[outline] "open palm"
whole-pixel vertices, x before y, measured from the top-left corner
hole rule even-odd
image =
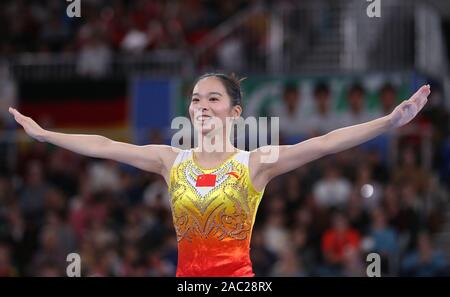
[[[424,106],[427,103],[429,94],[431,93],[429,85],[424,85],[413,95],[409,99],[404,101],[400,104],[392,111],[391,115],[391,123],[394,128],[400,127],[410,122],[419,112]]]
[[[14,117],[17,123],[19,123],[24,129],[27,134],[31,137],[39,141],[45,141],[44,137],[45,135],[46,130],[42,128],[31,118],[23,115],[15,109],[10,107],[9,111]]]

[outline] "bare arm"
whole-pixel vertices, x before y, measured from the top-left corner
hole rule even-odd
[[[166,145],[149,145],[141,146],[115,141],[103,136],[99,135],[69,134],[47,131],[43,139],[47,142],[85,156],[98,158],[109,159],[128,164],[143,170],[160,174],[163,174],[164,168],[164,161],[163,157],[164,153],[170,153],[171,147]]]
[[[256,170],[254,170],[255,180],[259,185],[264,186],[271,179],[279,175],[295,169],[307,163],[327,155],[337,153],[363,143],[371,139],[392,129],[400,127],[411,121],[423,107],[426,103],[430,90],[429,86],[423,86],[409,99],[398,105],[391,114],[385,116],[362,124],[346,127],[332,131],[325,135],[313,138],[308,140],[294,145],[280,146],[275,146],[271,149],[278,149],[278,157],[275,162],[265,163],[258,162],[263,154],[261,149],[256,150],[251,159],[251,162]]]
[[[383,117],[367,122],[334,130],[323,136],[323,143],[325,155],[337,153],[361,144],[377,136],[386,132],[392,128],[391,119],[391,114]]]
[[[23,115],[13,108],[9,108],[10,113],[14,115],[15,119],[24,129],[27,134],[39,141],[43,142],[47,142],[85,156],[98,158],[109,159],[128,164],[143,170],[160,174],[166,176],[168,165],[170,162],[175,156],[175,152],[172,147],[165,145],[149,145],[141,146],[115,141],[100,135],[68,134],[49,131],[42,128],[32,119]]]

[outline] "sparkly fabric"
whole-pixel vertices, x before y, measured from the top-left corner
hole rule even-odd
[[[241,151],[231,157],[218,167],[211,169],[205,169],[198,166],[192,156],[192,151],[189,151],[189,156],[171,168],[169,191],[171,199],[172,214],[178,242],[178,259],[177,276],[254,276],[250,255],[250,241],[256,213],[264,191],[257,192],[250,181],[248,162],[242,162],[235,157],[242,153],[248,159],[248,152]],[[210,187],[196,187],[197,176],[206,174],[216,174],[215,186]]]

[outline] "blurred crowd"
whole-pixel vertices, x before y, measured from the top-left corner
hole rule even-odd
[[[257,214],[251,245],[251,256],[256,276],[366,276],[367,254],[374,252],[381,256],[381,273],[385,276],[449,276],[449,263],[444,253],[435,243],[435,236],[444,229],[450,188],[443,165],[448,155],[448,134],[438,130],[448,128],[448,115],[441,115],[440,120],[447,118],[447,124],[434,122],[439,112],[431,103],[415,122],[431,125],[435,142],[432,167],[428,168],[422,164],[417,141],[408,141],[399,147],[399,158],[394,164],[383,158],[383,151],[375,146],[359,146],[343,152],[323,158],[277,178],[269,183]],[[2,171],[0,178],[0,276],[65,276],[68,254],[75,252],[81,256],[82,276],[175,276],[177,261],[177,247],[166,184],[162,178],[113,161],[87,158],[45,143],[35,141],[17,147],[18,158],[16,171],[12,172]],[[327,85],[319,82],[314,90],[317,98],[317,111],[324,110],[328,89]],[[353,86],[349,94],[349,105],[356,104],[360,87]],[[148,143],[162,143],[164,138],[153,130]],[[286,84],[284,100],[290,111],[289,95],[296,89]],[[326,132],[316,127],[306,131],[307,137]],[[392,92],[392,86],[384,86],[382,92]],[[286,143],[287,137],[282,137],[282,143]],[[317,120],[326,125],[328,121]]]
[[[381,275],[386,276],[450,276],[448,257],[435,242],[436,236],[445,229],[450,193],[450,148],[449,115],[443,105],[443,93],[433,87],[430,102],[414,121],[413,132],[431,130],[430,166],[426,166],[422,155],[423,140],[422,135],[413,133],[396,143],[396,158],[391,158],[393,134],[388,133],[368,143],[313,162],[273,180],[267,187],[258,212],[252,238],[250,254],[256,276],[366,276],[367,255],[374,252],[381,256]],[[17,167],[8,171],[6,164],[0,164],[0,276],[66,276],[67,254],[78,253],[81,257],[81,276],[175,276],[177,261],[177,244],[166,184],[161,177],[113,161],[87,158],[48,144],[34,141],[23,143],[14,141]],[[79,55],[78,71],[82,74],[99,75],[106,73],[114,55],[124,53],[132,56],[156,49],[176,49],[193,50],[209,32],[238,11],[259,1],[179,0],[163,1],[81,0],[81,20],[66,16],[67,1],[8,0],[0,2],[0,57],[22,52],[45,53],[74,53]],[[396,86],[387,83],[379,89],[379,109],[369,113],[365,107],[366,89],[357,82],[348,87],[346,107],[340,114],[332,108],[330,85],[320,81],[313,89],[314,108],[306,118],[302,105],[301,91],[297,84],[286,84],[278,101],[264,111],[264,115],[280,117],[281,144],[289,144],[327,133],[336,128],[361,123],[389,113],[396,105],[398,96]],[[261,66],[266,60],[265,54],[267,15],[252,16],[239,39],[224,39],[214,56],[206,56],[199,64],[218,65],[238,71],[245,68],[248,55]],[[314,30],[325,31],[331,27],[328,18],[310,20],[321,23],[313,26]],[[164,142],[165,136],[154,131],[148,142],[155,144]],[[297,43],[298,31],[288,32],[287,44]],[[296,29],[299,21],[294,14],[289,20]],[[0,151],[3,157],[11,153],[1,144]],[[0,130],[9,129],[6,121],[0,120]],[[309,35],[302,34],[304,45],[311,42]],[[289,6],[296,1],[280,1]]]
[[[430,184],[422,190],[414,177],[421,173],[410,173],[412,169],[419,169],[413,160],[414,150],[406,150],[403,162],[391,171],[382,165],[378,154],[356,148],[307,165],[269,184],[260,215],[264,218],[255,230],[252,250],[255,268],[258,274],[276,276],[366,276],[367,262],[367,255],[374,252],[381,256],[381,276],[440,276],[449,275],[449,267],[445,255],[433,243],[433,235],[441,229],[445,220],[443,208],[446,204],[447,194],[436,186]],[[423,176],[430,183],[431,176],[429,172]],[[406,179],[405,170],[411,174]]]
[[[315,83],[310,85],[311,91],[307,93],[297,81],[293,80],[282,85],[275,100],[262,108],[259,112],[259,116],[279,117],[280,143],[293,144],[310,138],[328,133],[335,129],[367,122],[390,114],[398,104],[408,96],[412,95],[409,90],[405,93],[401,91],[401,86],[389,81],[380,82],[379,87],[369,88],[358,80],[349,83],[340,90],[331,87],[328,80],[319,80]],[[435,83],[428,103],[415,119],[413,124],[401,128],[395,131],[389,131],[361,145],[365,150],[375,150],[379,152],[383,163],[388,166],[393,166],[389,162],[395,162],[401,154],[396,146],[412,145],[417,151],[417,158],[422,158],[421,163],[427,163],[423,158],[423,145],[429,140],[432,151],[429,163],[432,163],[442,184],[449,186],[448,178],[450,174],[448,158],[449,149],[450,121],[449,113],[445,105],[445,96],[440,85]],[[342,100],[338,97],[342,91]]]
[[[156,0],[138,0],[134,1],[116,0],[79,0],[81,17],[68,17],[67,12],[68,6],[76,3],[56,0],[40,1],[11,0],[0,2],[0,57],[13,57],[18,53],[36,53],[43,61],[51,53],[57,53],[68,59],[76,59],[76,69],[78,74],[83,76],[98,77],[108,75],[117,57],[140,58],[140,55],[154,50],[180,50],[192,58],[196,48],[208,33],[229,17],[252,2],[240,0],[233,1],[173,0],[168,1]]]
[[[250,1],[212,1],[190,0],[185,1],[175,0],[168,1],[156,0],[149,1],[145,0],[128,1],[120,0],[107,1],[103,0],[81,0],[81,18],[71,18],[67,16],[66,9],[70,2],[53,0],[47,1],[10,1],[0,2],[0,55],[22,52],[68,52],[98,49],[102,48],[108,51],[140,52],[158,48],[172,49],[195,45],[212,29],[241,8],[247,6]]]
[[[65,58],[76,59],[76,69],[78,74],[84,76],[99,77],[107,75],[119,57],[143,59],[143,54],[157,50],[177,50],[194,62],[200,71],[213,68],[236,71],[242,71],[251,67],[256,70],[263,71],[268,67],[267,63],[270,38],[269,26],[271,9],[280,9],[284,10],[287,24],[284,40],[277,40],[300,57],[314,42],[314,35],[329,33],[331,25],[329,17],[334,1],[326,0],[308,1],[310,8],[300,16],[294,8],[299,4],[293,0],[273,1],[269,0],[235,1],[175,0],[138,0],[134,1],[116,0],[79,0],[81,17],[68,17],[66,8],[75,2],[53,0],[41,1],[9,0],[0,2],[0,57],[13,57],[18,53],[30,53],[39,54],[43,62],[48,63],[45,57],[52,53],[62,54]],[[255,9],[243,18],[237,16],[246,9]],[[230,22],[225,30],[219,26],[226,21]],[[217,32],[212,35],[207,35],[212,32]],[[240,25],[235,27],[236,22]]]

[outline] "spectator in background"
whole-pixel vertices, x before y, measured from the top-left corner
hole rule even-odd
[[[146,206],[159,210],[159,209],[163,210],[170,212],[170,199],[168,193],[166,189],[166,185],[164,180],[158,176],[155,181],[149,184],[144,191],[143,196],[143,201]]]
[[[396,231],[388,225],[387,221],[386,216],[382,208],[374,208],[371,214],[372,218],[372,224],[371,229],[369,233],[369,238],[371,246],[370,250],[376,252],[381,256],[382,260],[382,265],[383,275],[393,275],[397,266],[396,260],[399,255],[399,250],[398,235]]]
[[[1,97],[0,104],[0,128],[7,130],[15,128],[15,125],[7,115],[6,110],[7,110],[7,106],[11,105],[15,105],[17,96],[17,87],[16,82],[12,76],[8,64],[4,61],[0,61],[0,99]]]
[[[332,165],[326,165],[324,171],[323,177],[317,181],[317,182],[314,186],[313,191],[316,202],[318,206],[323,207],[343,207],[347,202],[349,198],[351,191],[351,183],[344,177],[340,173],[339,169]]]
[[[421,232],[417,241],[417,248],[406,255],[402,263],[401,276],[419,277],[436,277],[449,276],[449,266],[442,252],[434,248],[429,235],[427,232]]]
[[[149,35],[135,27],[133,27],[127,32],[122,41],[120,46],[123,51],[127,54],[139,54],[145,51],[145,50],[150,43],[150,38],[156,38],[155,34],[156,34],[158,29],[156,26],[161,24],[157,23],[149,26]]]
[[[178,262],[178,258],[177,239],[173,235],[171,232],[167,232],[165,235],[162,246],[161,247],[160,255],[161,257],[165,262],[170,270],[168,273],[170,277],[171,276],[176,275],[176,267]],[[172,232],[176,232],[173,229]]]
[[[424,211],[424,204],[423,197],[420,197],[416,189],[414,184],[410,182],[406,182],[399,186],[400,205],[400,209],[398,213],[397,222],[396,228],[405,235],[406,239],[405,247],[403,248],[409,249],[413,248],[417,238],[419,232],[421,228],[426,227],[426,217]]]
[[[291,232],[292,244],[294,250],[297,255],[298,259],[299,265],[301,265],[301,272],[299,271],[302,276],[309,275],[315,266],[317,262],[317,255],[314,250],[312,243],[312,241],[309,237],[308,231],[306,226],[300,225],[296,225],[298,226],[294,226]]]
[[[95,256],[94,263],[90,276],[95,277],[110,277],[117,276],[120,271],[120,262],[118,258],[118,254],[115,249],[111,246],[105,246],[105,247],[97,249],[96,258]]]
[[[88,170],[88,173],[92,191],[95,192],[107,191],[118,192],[120,189],[120,174],[119,169],[117,163],[110,160],[101,160],[94,163],[92,163]]]
[[[265,226],[263,230],[264,234],[264,243],[269,250],[274,253],[277,254],[281,253],[285,246],[289,244],[289,233],[285,225],[285,215],[281,212],[273,212],[269,214],[269,215]]]
[[[301,99],[299,87],[296,83],[291,82],[285,84],[282,91],[282,100],[281,104],[274,104],[271,109],[270,116],[279,118],[280,143],[293,144],[305,139],[307,136],[309,129],[309,124],[301,108]]]
[[[90,30],[87,30],[84,42],[81,46],[79,53],[77,65],[77,71],[80,75],[89,77],[94,78],[100,78],[108,73],[111,65],[112,59],[112,54],[111,50],[106,42],[105,44],[103,33],[98,29],[94,27]]]
[[[389,82],[385,84],[384,84],[380,90],[379,95],[381,106],[380,105],[381,111],[381,115],[386,115],[393,111],[393,110],[397,104],[396,105],[397,97],[397,91],[395,87],[390,83]]]
[[[65,150],[59,148],[55,148],[54,152],[49,156],[47,172],[47,178],[50,182],[52,184],[58,187],[58,189],[62,190],[65,195],[71,196],[75,195],[78,188],[77,171],[81,165],[81,158],[75,154],[73,154]]]
[[[340,118],[340,126],[343,127],[360,124],[369,121],[373,119],[373,117],[366,109],[366,105],[365,98],[366,94],[365,90],[361,84],[355,83],[349,88],[347,96],[347,110],[339,116]]]
[[[242,39],[240,38],[234,37],[225,39],[217,51],[218,58],[220,67],[228,71],[242,71],[246,65],[243,51],[244,51]]]
[[[140,253],[136,246],[133,244],[126,242],[122,248],[121,251],[121,258],[122,260],[120,264],[119,271],[118,269],[119,276],[124,277],[136,276],[135,273],[135,265],[143,261],[140,258]]]
[[[97,218],[93,217],[91,221],[90,231],[86,235],[87,239],[91,241],[93,246],[96,251],[102,250],[114,245],[118,243],[118,235],[110,228],[107,225],[104,218]]]
[[[162,257],[160,248],[155,251],[151,251],[147,252],[146,257],[147,275],[154,277],[163,277],[174,276],[176,269],[171,262],[166,259]]]
[[[91,238],[87,237],[85,237],[80,243],[79,249],[80,253],[80,257],[82,261],[81,266],[82,272],[81,270],[81,275],[84,276],[88,276],[92,273],[96,258],[97,257],[95,248]]]
[[[132,207],[134,208],[129,208],[125,215],[125,224],[122,229],[122,233],[121,236],[124,241],[129,244],[133,245],[137,245],[140,241],[144,235],[145,228],[144,223],[142,217],[143,213],[140,207]]]
[[[339,212],[334,212],[332,219],[332,226],[323,234],[322,241],[322,251],[324,259],[324,265],[321,270],[320,274],[340,275],[343,271],[344,264],[348,253],[357,252],[360,248],[360,234],[355,230],[349,226],[347,219],[343,213]]]
[[[59,266],[50,261],[49,262],[45,262],[40,266],[39,270],[38,275],[42,277],[62,277],[67,276]]]
[[[5,211],[6,210],[2,207],[5,206],[11,202],[14,190],[14,186],[12,181],[10,177],[5,173],[1,172],[3,173],[0,173],[0,220]]]
[[[45,179],[43,164],[36,160],[31,162],[27,165],[25,181],[21,188],[19,192],[20,205],[26,220],[38,225],[41,223],[42,217],[44,210],[45,195],[49,189],[49,185],[47,183]]]
[[[64,212],[49,211],[46,217],[46,222],[45,226],[50,227],[54,229],[58,238],[57,237],[57,241],[60,242],[60,248],[63,254],[67,255],[72,252],[76,251],[78,244],[75,234],[72,229],[70,225],[65,222],[64,216]]]
[[[393,181],[398,185],[405,183],[412,183],[417,190],[421,194],[425,194],[428,188],[429,184],[429,173],[420,166],[417,161],[418,157],[413,147],[407,145],[400,154],[400,165],[395,168],[393,174]]]
[[[394,185],[390,183],[385,186],[384,191],[383,202],[383,206],[388,224],[398,229],[400,225],[400,199],[399,192],[398,188]]]
[[[13,261],[17,268],[17,273],[20,275],[26,275],[26,267],[29,263],[36,249],[37,233],[36,229],[38,228],[33,224],[27,224],[18,205],[13,202],[6,207],[7,212],[4,214],[5,218],[4,226],[1,223],[1,215],[0,218],[0,223],[1,229],[0,236],[0,241],[3,241],[10,246],[9,253],[15,259]],[[33,254],[29,251],[34,251]]]
[[[371,198],[363,198],[359,190],[355,188],[351,193],[345,211],[348,220],[351,226],[357,230],[361,234],[366,234],[370,223],[370,219],[367,207],[365,207],[365,200]]]
[[[0,242],[0,277],[11,277],[18,276],[18,272],[16,268],[15,269],[11,255],[11,253],[10,246],[5,243]]]
[[[307,237],[311,245],[316,253],[316,257],[320,256],[321,246],[321,242],[323,233],[329,228],[330,222],[330,215],[331,209],[322,207],[316,204],[313,194],[309,194],[306,198],[304,203],[302,207],[298,209],[295,215],[294,224],[295,222],[294,228],[299,226],[302,227],[307,228],[308,233]],[[308,262],[305,262],[305,265],[308,265]]]
[[[289,244],[281,250],[279,259],[275,263],[270,276],[280,277],[287,276],[294,277],[298,277],[307,276],[303,269],[303,264],[297,253],[295,251]]]
[[[358,249],[350,249],[344,254],[344,258],[342,272],[342,276],[349,277],[363,277],[367,275],[366,272],[366,264],[363,260],[362,258],[361,251]]]
[[[44,206],[47,217],[49,213],[54,213],[60,215],[61,215],[65,214],[66,210],[66,204],[67,198],[60,189],[56,188],[55,186],[51,185],[48,189],[45,196],[45,206]],[[54,222],[54,220],[51,221]],[[50,218],[53,219],[55,218]]]
[[[251,254],[251,260],[253,264],[253,268],[256,275],[260,275],[265,276],[269,275],[272,268],[277,259],[277,255],[269,249],[268,249],[266,244],[264,242],[264,233],[263,229],[255,228],[252,235],[251,248],[252,253]]]
[[[441,183],[450,191],[450,112],[446,105],[447,98],[442,86],[437,81],[432,88],[436,89],[430,99],[430,105],[424,110],[423,117],[423,124],[429,126],[431,133],[433,163],[434,168],[438,170]]]
[[[290,217],[292,217],[294,211],[299,207],[302,202],[304,193],[303,194],[303,190],[304,190],[300,181],[296,175],[288,175],[285,180],[285,189],[286,191],[284,195],[284,199],[286,208],[285,213]]]
[[[444,140],[441,146],[440,147],[439,154],[441,162],[440,161],[439,168],[440,178],[443,183],[446,187],[449,192],[450,190],[450,132],[447,137]]]
[[[332,100],[329,87],[325,82],[320,82],[315,85],[314,91],[314,108],[313,113],[309,116],[310,128],[311,136],[316,136],[325,134],[337,128],[340,128],[339,120],[335,113],[332,109]]]
[[[66,262],[65,261],[67,254],[63,252],[57,229],[51,226],[47,226],[41,231],[40,236],[40,246],[34,255],[29,268],[29,274],[32,276],[36,276],[40,275],[42,270],[45,270],[48,266],[54,267],[56,271],[60,273],[64,270]]]
[[[40,48],[41,50],[46,49],[54,52],[57,51],[61,51],[64,47],[64,45],[68,40],[70,36],[69,33],[69,28],[63,23],[61,18],[56,11],[51,11],[48,18],[41,28],[40,33],[40,39],[43,43],[44,46]]]
[[[389,168],[391,163],[389,157],[384,160],[382,155],[379,151],[375,150],[367,150],[365,156],[365,160],[372,170],[373,179],[380,183],[384,185],[390,181],[391,175]]]
[[[439,183],[438,177],[435,175],[431,176],[431,180],[429,190],[426,196],[424,197],[425,199],[423,207],[426,218],[426,222],[428,229],[431,233],[440,232],[445,225],[447,218],[446,211],[448,203],[448,194],[441,183]]]
[[[90,207],[93,201],[94,196],[91,190],[90,183],[87,177],[79,177],[79,185],[78,194],[70,198],[70,201],[68,207],[68,219],[71,226],[75,234],[77,239],[81,241],[84,237],[89,227],[91,217],[90,215],[91,211]]]
[[[440,145],[437,153],[439,162],[437,166],[439,168],[439,172],[440,178],[442,182],[448,191],[450,191],[450,133],[447,132],[447,135],[443,137],[442,143]],[[443,126],[447,126],[447,128],[443,128],[447,130],[450,123],[449,124],[449,120],[445,121],[446,125],[441,125]]]
[[[25,150],[20,152],[19,153],[17,164],[17,170],[21,177],[26,177],[28,173],[26,173],[29,169],[30,164],[37,162],[44,165],[49,163],[50,150],[48,144],[41,142],[32,142],[29,147]]]

